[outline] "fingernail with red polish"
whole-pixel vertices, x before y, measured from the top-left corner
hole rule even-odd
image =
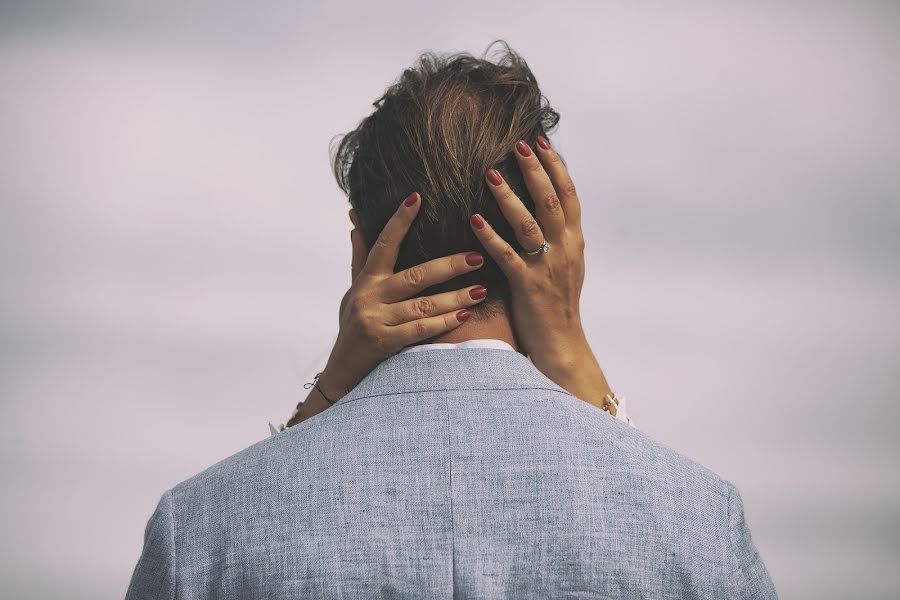
[[[485,298],[487,294],[487,289],[483,286],[478,286],[472,289],[471,289],[469,293],[470,297],[474,300],[479,300]]]
[[[532,155],[531,149],[528,145],[524,140],[519,140],[516,144],[516,150],[524,157],[528,157]]]
[[[466,263],[471,266],[480,266],[483,262],[483,258],[481,254],[474,252],[466,255],[465,258]]]
[[[418,198],[418,196],[417,192],[412,192],[404,201],[404,205],[408,207],[414,205]]]
[[[463,309],[465,310],[460,310],[456,315],[457,319],[461,322],[467,319],[471,314],[472,313],[468,310]]]
[[[480,230],[484,228],[484,221],[480,215],[475,214],[470,217],[470,222],[475,228]]]
[[[543,136],[538,135],[536,139],[538,144],[541,148],[549,150],[551,147],[549,141]]]
[[[492,168],[487,171],[487,177],[491,184],[498,186],[502,184],[503,180],[500,174],[497,170]]]

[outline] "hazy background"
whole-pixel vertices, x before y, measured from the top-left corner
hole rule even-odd
[[[583,304],[591,343],[642,429],[739,485],[757,547],[784,598],[897,598],[900,594],[900,486],[898,423],[900,328],[900,6],[897,2],[648,4],[448,3],[150,2],[25,0],[0,7],[0,482],[0,595],[6,598],[121,598],[141,549],[144,526],[164,489],[268,435],[267,420],[284,421],[314,373],[322,368],[336,333],[337,303],[349,283],[349,207],[330,177],[328,147],[331,137],[352,129],[387,85],[425,49],[481,53],[492,39],[503,38],[526,57],[562,120],[551,141],[565,155],[582,196],[589,266]]]

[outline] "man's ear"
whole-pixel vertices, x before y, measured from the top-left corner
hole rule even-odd
[[[348,213],[353,226],[358,232],[360,239],[363,240],[363,244],[367,253],[372,249],[364,242],[363,231],[360,222],[359,215],[355,209],[351,208]]]
[[[349,211],[349,217],[354,228],[361,229],[359,222],[358,214],[355,209],[351,208]]]
[[[351,283],[355,280],[358,275],[365,265],[368,255],[368,249],[365,244],[359,222],[358,216],[355,210],[351,209],[349,213],[350,219],[354,227],[351,231],[352,258],[351,267]]]

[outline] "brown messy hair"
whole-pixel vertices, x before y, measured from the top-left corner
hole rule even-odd
[[[375,110],[341,140],[332,158],[334,176],[359,216],[363,237],[369,249],[406,195],[418,190],[422,203],[419,214],[401,245],[395,271],[453,253],[475,250],[484,254],[485,264],[479,269],[423,291],[424,296],[480,283],[488,288],[488,299],[472,308],[473,315],[495,315],[509,309],[510,291],[506,278],[471,231],[468,218],[474,213],[480,213],[515,250],[521,250],[510,225],[506,221],[483,178],[487,168],[496,168],[533,215],[535,205],[526,188],[513,153],[514,144],[522,138],[534,148],[536,136],[548,134],[559,122],[559,114],[549,106],[525,60],[500,39],[489,44],[482,59],[467,53],[441,55],[425,51],[373,104]],[[494,44],[501,44],[501,53],[495,62],[487,59]]]

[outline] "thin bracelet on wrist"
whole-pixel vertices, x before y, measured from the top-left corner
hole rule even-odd
[[[322,373],[320,372],[315,375],[314,381],[304,384],[304,389],[310,389],[311,387],[315,387],[319,393],[330,405],[334,405],[336,401],[328,398],[317,384]],[[281,432],[285,431],[288,427],[285,423],[282,424],[277,428],[269,421],[270,435],[274,436]],[[303,399],[298,403],[286,423],[290,424],[294,419],[307,399]]]
[[[315,387],[319,392],[322,397],[331,405],[332,405],[337,401],[329,399],[317,384],[322,373],[323,372],[318,372],[315,376],[313,381],[307,383],[303,385],[304,389],[310,389],[310,387]]]
[[[635,425],[633,420],[627,413],[625,402],[625,397],[619,397],[614,393],[607,393],[604,399],[604,403],[601,409],[615,418],[625,422],[633,426]],[[615,407],[616,413],[613,415],[610,409],[611,407]]]

